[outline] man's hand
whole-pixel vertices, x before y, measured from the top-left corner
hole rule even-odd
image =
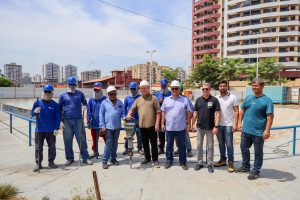
[[[155,132],[158,132],[159,130],[159,123],[156,123],[155,126]]]
[[[102,128],[101,131],[104,133],[106,133],[107,129],[106,128]]]
[[[166,130],[165,124],[161,124],[161,128],[164,133]]]
[[[193,125],[192,132],[196,132],[197,130],[196,124],[194,127]]]
[[[219,129],[214,127],[212,131],[213,134],[216,135],[217,135],[218,131],[218,130]]]
[[[41,109],[41,107],[36,107],[34,110],[35,115],[36,114],[40,113]]]
[[[91,129],[92,127],[92,126],[89,122],[87,125],[88,129]]]
[[[191,129],[191,127],[192,126],[188,125],[186,127],[186,133],[189,133]]]
[[[82,106],[82,110],[83,112],[87,111],[87,107],[86,106]]]
[[[54,136],[56,136],[58,135],[58,130],[54,130],[54,134],[53,132]]]
[[[237,129],[237,131],[242,131],[242,123],[239,123]]]
[[[232,129],[232,131],[233,133],[237,131],[237,126],[233,126]]]
[[[270,136],[270,131],[268,130],[266,130],[264,131],[262,136],[264,140],[268,139]]]
[[[60,130],[64,130],[64,123],[62,122],[60,122],[60,127],[59,128]]]
[[[131,116],[126,116],[125,120],[126,122],[130,122],[131,118]]]

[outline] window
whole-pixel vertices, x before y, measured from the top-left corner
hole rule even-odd
[[[286,17],[281,17],[280,20],[280,22],[284,22],[288,21],[288,18]]]
[[[294,47],[290,47],[290,51],[294,51],[295,50]]]
[[[276,22],[276,18],[267,18],[263,19],[263,22],[266,23]]]

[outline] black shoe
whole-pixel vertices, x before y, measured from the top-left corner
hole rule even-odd
[[[116,159],[112,159],[114,160],[111,160],[111,163],[114,165],[119,165],[119,163]]]
[[[164,149],[159,149],[159,150],[158,154],[161,155],[161,154],[165,154],[165,153]]]
[[[104,169],[108,169],[108,165],[107,162],[103,162],[102,165],[103,170]]]
[[[85,160],[83,160],[83,163],[87,165],[93,165],[93,162],[89,159]]]
[[[250,169],[248,168],[246,168],[242,166],[234,171],[237,173],[249,173],[250,171]]]
[[[203,168],[203,165],[201,164],[197,164],[194,168],[195,171],[198,171]]]
[[[188,168],[186,164],[182,164],[181,166],[183,170],[188,170]]]
[[[89,155],[89,159],[92,159],[100,155],[99,154],[99,153],[94,152],[93,154]]]
[[[210,173],[214,173],[214,169],[212,165],[209,165],[208,168],[208,172]]]
[[[122,155],[127,155],[128,154],[128,150],[126,148],[122,153]]]
[[[58,167],[57,166],[54,162],[55,161],[49,161],[48,166],[49,167],[54,169]]]
[[[42,169],[42,165],[40,164],[39,166],[37,163],[33,169],[33,172],[38,172],[38,169]]]
[[[164,169],[167,169],[171,167],[172,165],[172,163],[171,162],[167,162],[164,167],[166,168]]]
[[[147,164],[151,162],[150,160],[146,160],[146,159],[139,164],[143,165]]]
[[[259,173],[253,170],[251,170],[249,175],[248,176],[249,181],[250,180],[254,180],[258,178],[259,177]]]
[[[191,150],[188,150],[187,153],[187,157],[193,157],[193,154]]]
[[[67,166],[71,165],[74,161],[75,160],[68,160],[65,162],[65,166]]]

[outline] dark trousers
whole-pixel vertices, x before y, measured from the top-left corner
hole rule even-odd
[[[165,137],[166,133],[164,132],[159,132],[159,149],[163,149],[161,150],[165,149],[165,145],[166,135]]]
[[[177,142],[179,150],[179,160],[181,165],[186,165],[187,160],[186,157],[186,135],[186,131],[184,130],[180,131],[167,131],[167,143],[166,154],[167,162],[173,163],[173,157],[174,145],[174,141],[175,137],[177,138]]]
[[[39,153],[39,157],[40,163],[42,163],[43,157],[43,147],[45,139],[46,139],[48,146],[48,161],[54,161],[56,156],[56,136],[53,135],[53,132],[43,132],[37,133],[36,131],[35,136],[35,160],[37,164],[38,162],[38,155]]]
[[[141,128],[142,143],[143,143],[145,158],[146,160],[150,161],[151,159],[149,143],[149,140],[151,145],[152,159],[153,161],[157,161],[158,159],[158,155],[157,138],[157,134],[154,127],[149,127],[151,128]]]

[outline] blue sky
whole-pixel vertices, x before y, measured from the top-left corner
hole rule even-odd
[[[72,64],[78,66],[80,71],[91,69],[101,69],[103,75],[108,75],[112,69],[120,69],[149,61],[149,56],[146,51],[152,49],[156,49],[153,59],[161,65],[167,65],[173,67],[180,66],[186,68],[191,64],[191,31],[183,29],[176,28],[125,12],[98,2],[97,0],[53,0],[49,1],[39,0],[0,0],[0,7],[0,52],[0,66],[13,61],[23,65],[23,72],[30,72],[32,76],[41,72],[41,65],[51,61],[61,65]],[[172,23],[191,28],[191,0],[105,0],[105,1],[136,12]],[[93,61],[92,65],[87,67]]]

